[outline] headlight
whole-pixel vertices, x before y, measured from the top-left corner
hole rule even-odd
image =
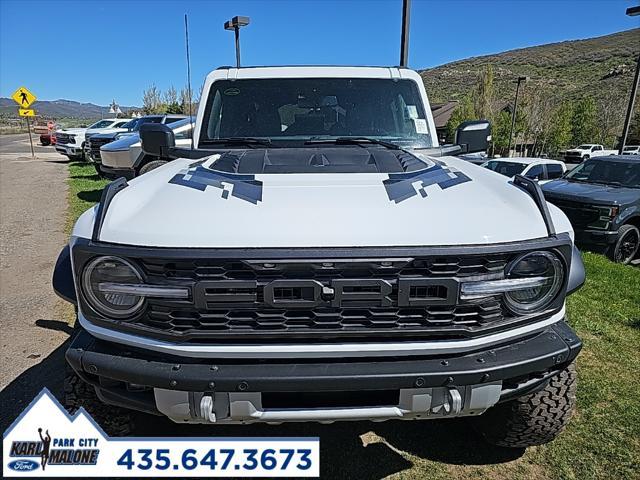
[[[562,287],[564,278],[564,272],[563,265],[559,258],[553,253],[544,251],[538,251],[525,254],[515,260],[508,268],[506,272],[506,279],[520,282],[528,287],[505,292],[504,297],[505,304],[513,313],[523,315],[542,309],[552,302]]]
[[[595,206],[599,216],[597,220],[589,225],[590,228],[601,229],[606,230],[610,228],[611,223],[619,213],[619,206]]]
[[[136,293],[135,288],[121,288],[127,286],[136,287],[142,283],[142,277],[136,267],[124,259],[112,256],[103,256],[93,259],[85,268],[82,275],[82,285],[85,296],[91,306],[99,312],[109,317],[122,318],[129,317],[139,311],[144,302],[144,297]],[[113,285],[121,287],[114,290]]]

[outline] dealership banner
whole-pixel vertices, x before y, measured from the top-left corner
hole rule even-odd
[[[269,437],[198,437],[192,438],[170,437],[137,437],[109,438],[83,408],[71,417],[46,388],[40,393],[6,431],[3,437],[3,477],[10,477],[267,477],[319,477],[319,439],[314,437],[304,438]],[[210,433],[215,434],[215,425]]]

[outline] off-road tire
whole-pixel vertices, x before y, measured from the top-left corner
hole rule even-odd
[[[100,401],[93,386],[83,381],[75,372],[68,363],[65,363],[64,396],[64,401],[65,407],[70,414],[74,414],[80,407],[84,408],[104,431],[110,436],[115,437],[127,436],[131,434],[133,430],[133,415],[129,410],[105,404]]]
[[[146,173],[167,163],[169,163],[165,160],[154,160],[142,166],[139,171],[139,175],[142,175]]]
[[[637,256],[640,249],[640,229],[633,225],[628,224],[622,226],[618,231],[618,235],[615,244],[608,248],[607,255],[612,261],[623,264],[628,264]],[[635,245],[625,245],[628,244],[632,243]]]
[[[475,419],[474,428],[490,443],[498,446],[514,448],[524,448],[550,442],[563,430],[573,413],[576,401],[577,374],[574,361],[566,368],[551,378],[543,389],[538,391],[492,407],[483,414]]]

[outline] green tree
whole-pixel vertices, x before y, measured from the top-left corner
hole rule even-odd
[[[568,147],[572,139],[572,132],[574,113],[572,105],[567,102],[563,102],[553,111],[547,136],[546,143],[548,150],[551,154],[557,154],[559,151]]]
[[[490,63],[478,75],[474,93],[473,106],[475,119],[485,119],[490,121],[494,120],[493,106],[495,101],[494,84],[494,78],[493,67]]]
[[[163,103],[160,90],[155,86],[157,85],[153,84],[143,92],[143,110],[145,114],[158,114],[165,113],[166,107]]]
[[[465,95],[460,101],[447,123],[447,137],[448,141],[453,141],[456,130],[461,123],[465,121],[474,119],[474,109],[473,102],[470,95]]]
[[[182,104],[178,101],[178,94],[176,90],[173,86],[170,86],[163,96],[166,107],[166,113],[179,114],[183,114],[183,108]]]
[[[572,118],[571,143],[575,145],[592,142],[598,137],[598,119],[596,103],[593,98],[588,97],[582,99],[575,105]]]
[[[508,146],[509,137],[511,125],[511,115],[508,111],[502,110],[495,115],[492,125],[492,153],[504,155]]]

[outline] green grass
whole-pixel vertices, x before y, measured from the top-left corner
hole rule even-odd
[[[488,446],[469,430],[464,420],[371,423],[365,422],[349,422],[325,426],[315,424],[277,427],[243,427],[231,431],[231,435],[308,435],[321,436],[322,477],[345,478],[378,478],[386,476],[402,479],[537,479],[569,479],[640,478],[640,285],[640,268],[616,265],[599,255],[586,253],[584,259],[587,270],[586,286],[568,299],[569,320],[584,342],[584,348],[578,359],[579,384],[577,412],[564,433],[555,441],[544,446],[515,451]],[[100,199],[100,191],[107,182],[99,179],[91,165],[76,162],[69,164],[69,228],[78,216]],[[176,426],[170,426],[171,434],[183,434]],[[197,435],[210,434],[210,429],[197,430]],[[217,427],[216,434],[228,434],[227,430]]]
[[[74,223],[83,212],[99,202],[102,190],[109,182],[102,179],[98,176],[94,167],[91,163],[85,162],[75,162],[71,161],[69,165],[68,215],[66,225],[66,232],[70,233]]]

